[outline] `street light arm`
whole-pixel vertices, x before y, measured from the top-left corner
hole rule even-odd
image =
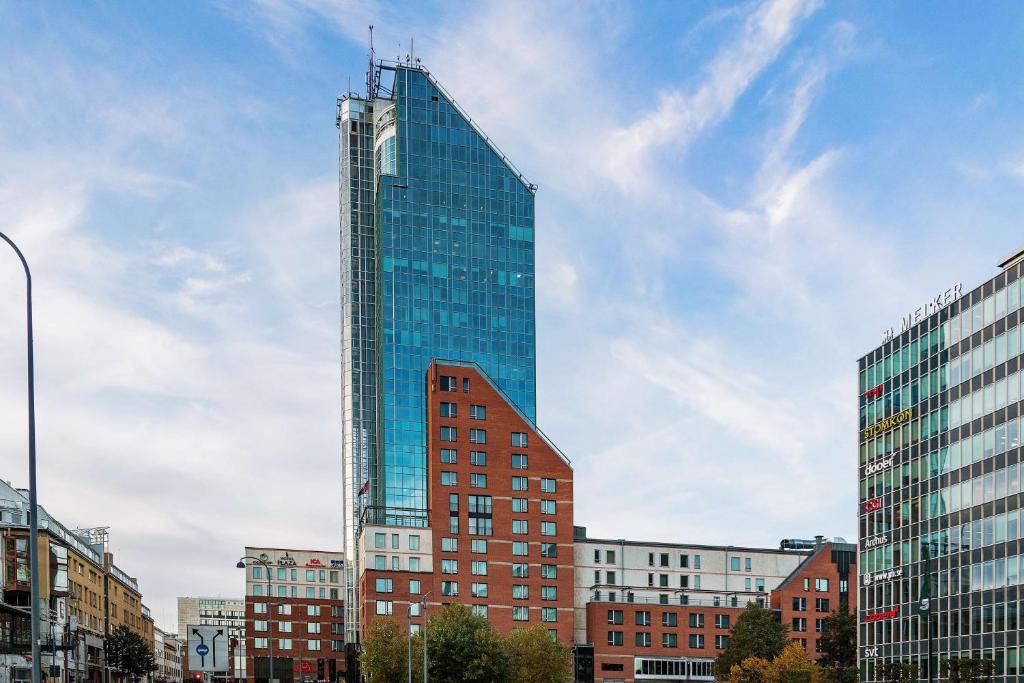
[[[38,530],[38,500],[36,470],[36,448],[34,394],[34,361],[32,311],[32,284],[30,268],[24,255],[16,244],[4,233],[0,231],[0,237],[14,250],[22,264],[26,278],[26,310],[27,356],[29,456],[30,547],[31,604],[31,615],[32,683],[41,683],[40,612],[40,592]]]

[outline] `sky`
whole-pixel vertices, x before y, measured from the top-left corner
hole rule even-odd
[[[117,564],[137,578],[159,626],[176,630],[176,595],[241,595],[244,583],[234,564],[246,545],[341,548],[339,287],[336,98],[364,88],[368,24],[381,58],[415,55],[536,185],[538,424],[575,463],[576,521],[594,537],[775,547],[782,537],[856,536],[856,360],[881,342],[882,330],[957,281],[967,290],[996,273],[999,260],[1024,244],[1024,79],[1024,5],[800,0],[749,2],[425,2],[402,4],[333,0],[27,3],[0,0],[0,225],[27,253],[34,275],[40,501],[69,527],[108,526]],[[0,259],[0,477],[25,486],[27,462],[23,276],[13,255]]]

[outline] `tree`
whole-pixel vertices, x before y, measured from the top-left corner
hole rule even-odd
[[[515,629],[504,638],[504,645],[509,657],[509,683],[569,683],[572,679],[572,652],[555,641],[541,623],[528,628]]]
[[[154,652],[147,640],[124,625],[116,627],[106,639],[105,648],[107,664],[114,670],[135,680],[159,669],[155,662]]]
[[[724,679],[730,675],[731,668],[749,657],[757,657],[771,661],[780,655],[787,645],[787,629],[769,610],[750,603],[739,617],[732,629],[728,645],[718,657],[715,663],[715,672],[717,677]]]
[[[509,672],[509,658],[502,641],[485,618],[472,614],[466,606],[459,603],[453,603],[444,607],[441,613],[430,621],[428,629],[429,679],[435,683],[492,683],[506,680]]]
[[[838,610],[832,612],[824,621],[824,629],[819,641],[821,649],[821,655],[818,661],[823,678],[830,683],[854,683],[857,679],[857,625],[856,616],[843,604]]]
[[[810,659],[802,646],[796,643],[789,643],[777,657],[771,660],[760,657],[748,657],[738,664],[732,666],[726,680],[730,683],[811,683],[818,679],[818,668]]]
[[[366,679],[372,683],[404,683],[408,678],[408,644],[407,637],[396,619],[389,617],[378,617],[371,623],[363,643],[363,651],[360,657],[362,668],[366,675]],[[422,672],[422,639],[417,636],[413,640],[413,654],[414,672]]]

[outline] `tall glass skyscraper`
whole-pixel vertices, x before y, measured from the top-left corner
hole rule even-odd
[[[376,63],[367,75],[367,96],[345,95],[338,102],[340,157],[343,446],[345,545],[350,577],[359,576],[356,541],[362,522],[416,525],[426,524],[425,374],[431,359],[476,361],[532,421],[536,412],[534,300],[534,186],[528,182],[432,76],[417,63]],[[349,640],[353,642],[357,616],[355,594],[347,596]]]
[[[1021,448],[1024,349],[1024,250],[1003,261],[1001,273],[969,292],[954,284],[904,317],[899,328],[885,331],[883,344],[859,360],[859,496],[860,552],[859,640],[861,681],[888,680],[886,668],[899,663],[918,667],[918,679],[947,679],[949,666],[991,667],[994,681],[1018,680],[1024,673],[1024,471]]]

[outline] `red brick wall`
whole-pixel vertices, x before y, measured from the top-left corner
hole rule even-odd
[[[324,681],[330,677],[331,660],[335,660],[335,670],[342,673],[345,669],[345,653],[331,651],[331,640],[344,640],[343,632],[333,633],[331,624],[339,624],[339,630],[343,629],[342,600],[302,598],[286,598],[258,596],[246,596],[245,618],[246,622],[246,681],[257,681],[253,656],[266,659],[269,652],[267,648],[255,649],[254,638],[274,638],[274,656],[280,668],[282,658],[290,658],[292,662],[293,680],[298,680],[307,675],[318,681],[318,660],[323,660]],[[288,650],[279,650],[278,639],[292,639],[292,648]],[[255,632],[255,620],[268,622],[269,631]],[[268,612],[263,614],[255,613],[254,603],[268,603]],[[307,605],[320,606],[320,616],[308,616]],[[309,623],[320,623],[320,633],[314,634],[307,632]],[[278,605],[291,605],[291,615],[278,614]],[[307,647],[310,639],[320,641],[321,650],[312,650]],[[291,633],[280,631],[280,622],[291,622]],[[332,607],[338,607],[338,616],[333,616]],[[304,662],[308,670],[301,670]]]
[[[540,623],[556,632],[561,643],[572,643],[573,626],[573,470],[474,368],[433,364],[427,375],[428,490],[434,573],[365,570],[360,578],[362,628],[364,632],[376,614],[376,599],[391,600],[394,605],[393,615],[404,625],[409,599],[418,600],[418,596],[408,596],[408,579],[420,578],[423,591],[432,591],[428,609],[434,611],[447,602],[486,605],[490,621],[499,632]],[[493,533],[490,537],[469,535],[469,495],[491,496]],[[459,495],[459,533],[450,533],[449,494]],[[393,593],[377,596],[374,584],[377,577],[393,578]],[[472,583],[488,583],[488,597],[475,600],[471,594]],[[456,464],[441,464],[440,449],[455,449],[458,455]],[[441,376],[457,377],[457,391],[442,391],[439,382]],[[470,451],[484,451],[487,455],[487,466],[470,465]],[[440,426],[456,427],[456,442],[440,441]],[[442,596],[443,581],[458,581],[459,596]],[[528,585],[528,600],[512,599],[512,584]],[[487,561],[489,574],[480,577],[472,574],[472,561]],[[470,429],[486,429],[486,444],[470,443]],[[512,563],[529,564],[528,578],[512,577]],[[512,469],[512,454],[525,454],[529,463],[527,469]],[[486,474],[487,488],[470,487],[470,473]],[[526,513],[512,513],[512,497],[528,499]],[[456,417],[440,417],[441,402],[457,404]],[[456,472],[457,486],[441,486],[441,471]],[[458,574],[441,574],[442,560],[457,560]],[[487,555],[473,554],[472,539],[487,540]],[[470,405],[485,406],[486,420],[470,419]],[[528,534],[512,534],[512,519],[527,521]],[[541,557],[541,543],[554,543],[557,548],[557,557]],[[512,491],[513,476],[528,478],[527,491]],[[512,432],[527,433],[526,447],[512,447]],[[442,552],[444,537],[458,539],[458,551]],[[528,607],[527,621],[513,621],[513,607]],[[555,600],[541,600],[541,588],[553,585],[557,595]],[[541,478],[556,480],[555,493],[541,492]],[[541,514],[541,499],[555,501],[555,514]],[[527,542],[527,556],[513,556],[513,542]],[[542,608],[555,608],[557,622],[542,622]],[[541,568],[543,564],[555,566],[555,579],[541,579]],[[541,522],[555,522],[555,535],[541,536]],[[463,391],[463,379],[469,379],[469,392]]]
[[[781,622],[788,628],[792,629],[794,618],[805,618],[807,630],[803,632],[790,632],[790,638],[795,641],[806,640],[806,651],[813,660],[819,657],[816,646],[821,634],[816,631],[816,620],[824,619],[840,607],[840,578],[837,565],[832,562],[832,544],[827,544],[802,566],[781,586],[772,592],[770,598],[770,606],[779,613]],[[849,572],[849,609],[856,615],[857,587],[857,574],[855,566],[851,564]],[[793,598],[806,598],[806,610],[797,611],[793,609]],[[828,600],[828,610],[820,612],[816,611],[816,601],[820,597]],[[815,579],[828,579],[828,591],[817,591]],[[807,579],[808,590],[804,591],[804,579]]]
[[[587,632],[595,647],[595,680],[600,682],[603,678],[633,680],[634,674],[634,656],[715,658],[721,650],[715,648],[717,635],[728,636],[730,629],[744,609],[740,607],[671,605],[645,603],[591,602],[587,604]],[[651,645],[647,647],[636,645],[637,632],[651,633]],[[677,634],[677,647],[664,647],[662,638],[665,633]],[[610,610],[620,610],[623,614],[622,624],[608,624]],[[690,635],[704,635],[703,649],[690,647]],[[636,625],[637,612],[650,612],[650,625]],[[622,632],[622,645],[609,645],[609,632]],[[703,627],[690,627],[690,614],[703,615]],[[728,628],[716,628],[716,615],[728,615]],[[676,626],[664,625],[663,619],[665,614],[675,614]],[[623,664],[622,672],[601,669],[606,664]]]

